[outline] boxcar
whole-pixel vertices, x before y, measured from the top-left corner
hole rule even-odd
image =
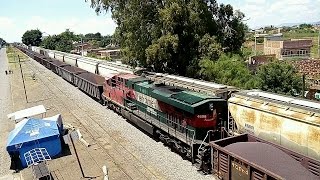
[[[98,100],[101,100],[101,95],[103,92],[103,84],[105,80],[105,78],[101,76],[92,73],[86,72],[82,73],[76,74],[74,76],[74,83],[78,88],[86,93],[90,96],[93,97]]]
[[[60,61],[53,59],[50,63],[49,61],[50,65],[50,68],[54,73],[59,75],[60,69],[62,67],[67,66],[71,66]]]
[[[79,68],[72,66],[64,66],[59,68],[59,74],[62,78],[75,85],[74,82],[74,76],[77,74],[87,72]]]
[[[210,142],[212,159],[212,173],[219,178],[227,180],[238,180],[265,179],[269,180],[278,179],[286,179],[295,180],[308,179],[308,180],[320,178],[320,162],[292,151],[283,147],[248,134],[241,135],[224,139]]]
[[[50,62],[54,60],[49,57],[43,57],[42,61],[44,66],[48,69],[51,69],[51,65]]]

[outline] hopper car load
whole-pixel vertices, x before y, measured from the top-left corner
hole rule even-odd
[[[200,82],[193,79],[186,81],[183,77],[175,76],[169,76],[161,74],[147,74],[143,77],[121,71],[121,67],[118,71],[112,67],[112,71],[106,70],[108,66],[99,66],[103,63],[96,63],[94,68],[90,66],[95,63],[91,60],[87,62],[80,58],[76,62],[82,61],[87,64],[90,71],[84,70],[76,73],[73,71],[65,71],[66,62],[60,61],[63,65],[53,66],[52,71],[56,70],[58,72],[64,71],[70,77],[68,81],[90,96],[125,117],[131,122],[156,138],[160,140],[184,157],[191,160],[199,165],[200,169],[206,173],[212,171],[211,162],[211,152],[209,142],[219,139],[227,135],[234,135],[238,133],[249,132],[262,138],[266,138],[267,142],[282,145],[283,147],[292,149],[303,155],[310,156],[318,161],[319,150],[316,146],[319,141],[319,133],[314,136],[306,136],[306,132],[310,134],[318,131],[310,131],[319,128],[318,113],[317,109],[319,103],[312,104],[312,107],[308,107],[305,102],[293,105],[290,99],[287,103],[281,104],[280,99],[284,100],[289,97],[281,96],[276,100],[272,94],[266,93],[268,97],[263,97],[263,93],[255,90],[235,92],[235,89],[227,86],[222,87],[222,85],[218,87],[214,84]],[[291,126],[290,136],[295,137],[300,137],[300,142],[309,145],[301,148],[301,144],[295,142],[290,144],[285,141],[281,141],[282,134],[277,136],[279,139],[273,136],[263,135],[258,132],[264,131],[270,134],[282,132],[280,128],[285,128],[290,129]],[[288,126],[280,126],[275,129],[262,129],[277,124],[272,120],[280,117],[287,118],[286,122]],[[206,92],[191,88],[186,88],[190,85],[205,89]],[[35,53],[20,47],[26,54],[30,54],[34,57]],[[276,113],[273,112],[277,106],[284,108]],[[77,68],[68,64],[68,69],[75,69]],[[246,123],[251,121],[254,116],[255,123]],[[299,122],[299,125],[294,124],[295,121]],[[55,58],[50,63],[57,61]],[[309,114],[309,117],[301,116]],[[298,131],[292,131],[298,127]],[[268,114],[273,115],[270,118]],[[304,127],[303,131],[300,127]]]
[[[60,73],[60,68],[67,66],[71,66],[60,61],[53,59],[51,59],[53,60],[49,62],[50,64],[50,68],[48,68],[56,74],[59,75]]]
[[[237,136],[231,137],[211,142],[210,145],[212,148],[212,174],[220,179],[231,180],[276,180],[281,179],[300,180],[304,179],[312,180],[316,180],[320,179],[320,162],[283,147],[249,134],[245,134]]]

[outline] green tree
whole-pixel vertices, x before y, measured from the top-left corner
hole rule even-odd
[[[299,27],[301,29],[309,29],[313,27],[311,24],[309,24],[303,23],[305,24],[300,24]]]
[[[257,78],[253,75],[250,72],[246,66],[246,64],[243,59],[240,55],[232,55],[222,54],[218,60],[214,61],[208,59],[204,59],[200,61],[200,65],[201,69],[199,73],[206,80],[213,81],[217,83],[225,84],[227,85],[234,86],[245,89],[252,89],[257,87],[259,82]]]
[[[42,33],[41,31],[37,29],[38,30],[29,30],[24,33],[22,37],[22,42],[27,45],[30,46],[28,45],[35,46],[39,46],[41,44],[42,40]]]
[[[210,54],[209,50],[205,50],[200,47],[200,40],[204,38],[214,38],[217,42],[216,47],[223,49],[224,52],[239,52],[244,41],[245,33],[245,26],[242,22],[244,15],[238,11],[234,11],[231,5],[219,5],[215,0],[171,0],[165,1],[149,0],[145,1],[133,0],[110,0],[106,1],[92,0],[92,6],[99,12],[106,10],[112,12],[112,16],[118,25],[116,29],[115,36],[116,40],[122,48],[122,53],[126,62],[132,65],[136,65],[143,66],[155,71],[165,72],[193,76],[195,73],[187,71],[199,68],[199,61],[202,57],[202,51]],[[219,50],[213,50],[212,55],[219,51]],[[208,48],[216,48],[213,46],[208,46]]]
[[[66,52],[70,52],[73,48],[73,42],[77,41],[79,38],[80,37],[67,29],[66,31],[58,35],[49,36],[45,38],[41,44],[42,47],[49,49],[61,51]]]
[[[99,44],[100,41],[95,40],[91,40],[87,42],[90,44],[91,44],[93,48],[99,48],[99,46],[100,42]]]
[[[47,49],[55,50],[56,49],[56,45],[59,40],[60,39],[56,36],[58,35],[54,35],[52,36],[48,36],[45,38],[43,40],[41,44],[41,46]]]
[[[257,73],[259,80],[260,80],[259,89],[276,93],[289,94],[293,95],[294,92],[301,92],[302,86],[302,78],[298,75],[296,70],[292,65],[282,61],[273,61],[273,62],[263,65],[260,67]]]
[[[73,48],[73,43],[77,38],[77,36],[72,32],[68,30],[66,30],[66,31],[62,33],[57,36],[58,42],[57,40],[55,49],[59,51],[68,52],[70,52]]]
[[[100,42],[99,40],[99,47],[105,47],[110,44],[112,43],[113,39],[114,38],[110,35],[106,35],[108,36],[103,36],[101,40]]]
[[[85,34],[84,39],[83,38],[84,42],[88,42],[93,40],[97,41],[101,41],[103,37],[102,37],[101,33],[97,32],[98,33],[91,33]]]
[[[205,34],[199,42],[198,52],[199,52],[201,58],[203,59],[207,59],[214,60],[214,61],[218,60],[221,55],[223,52],[221,45],[217,42],[216,37],[212,36],[208,35],[210,34]]]

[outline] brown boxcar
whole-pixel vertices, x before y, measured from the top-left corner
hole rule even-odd
[[[97,100],[101,100],[101,95],[103,92],[103,84],[105,80],[105,78],[101,76],[92,73],[86,72],[82,73],[76,74],[74,76],[74,83],[78,88],[86,93],[90,96],[96,98]]]
[[[51,69],[50,66],[51,68],[50,63],[52,61],[54,60],[49,57],[43,57],[42,61],[44,66],[48,69]]]
[[[58,70],[62,67],[67,66],[71,66],[67,64],[57,60],[53,59],[51,60],[53,61],[49,62],[50,64],[50,68],[54,73],[59,75],[60,70]]]
[[[212,159],[212,172],[217,178],[228,180],[255,180],[266,179],[264,180],[283,179],[297,180],[306,179],[320,179],[320,162],[292,151],[283,147],[248,134],[245,134],[216,141],[210,142]]]
[[[88,72],[86,71],[81,69],[73,66],[64,66],[59,68],[59,74],[62,78],[75,85],[74,82],[74,75],[81,73]]]
[[[43,56],[37,53],[34,53],[34,58],[33,59],[35,60],[41,64],[42,64],[42,60]]]

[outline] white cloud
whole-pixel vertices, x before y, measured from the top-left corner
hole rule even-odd
[[[12,19],[8,17],[0,17],[0,27],[3,28],[12,28],[14,25],[14,23]]]
[[[246,19],[250,18],[246,23],[253,28],[265,25],[278,25],[284,23],[290,23],[311,22],[320,20],[320,12],[317,7],[320,7],[320,0],[245,0],[241,1],[231,0],[225,0],[235,8],[245,13]],[[26,30],[35,29],[37,28],[49,34],[58,34],[68,29],[76,33],[82,33],[82,34],[99,32],[104,35],[109,34],[113,34],[116,25],[110,17],[105,17],[93,16],[83,19],[76,16],[74,17],[70,16],[61,19],[57,18],[46,18],[42,16],[24,17],[15,18],[4,16],[0,16],[0,36],[10,42],[15,41],[20,41],[23,34]],[[219,3],[223,2],[223,0]]]
[[[282,0],[280,1],[276,0],[270,1],[272,0],[246,0],[243,2],[234,4],[235,8],[245,13],[246,17],[250,18],[247,22],[249,26],[253,28],[256,27],[266,25],[278,25],[284,23],[292,23],[311,22],[320,20],[320,11],[318,11],[316,7],[320,7],[320,0],[315,1],[313,0]]]
[[[58,34],[68,29],[78,34],[80,33],[84,34],[89,33],[94,33],[99,32],[104,35],[113,34],[116,27],[116,25],[111,18],[104,18],[98,17],[86,18],[82,19],[75,17],[71,17],[60,19],[48,19],[38,16],[34,16],[22,21],[15,23],[19,20],[12,19],[8,17],[0,17],[0,37],[4,38],[6,41],[10,42],[17,41],[21,41],[21,38],[24,32],[31,29],[38,29],[51,35],[54,34]]]

